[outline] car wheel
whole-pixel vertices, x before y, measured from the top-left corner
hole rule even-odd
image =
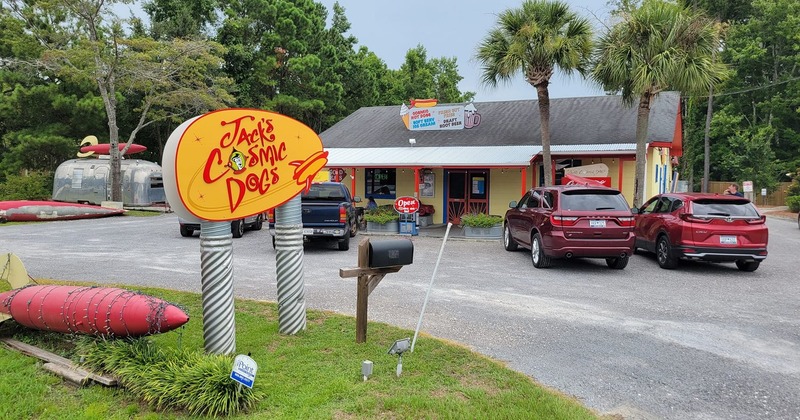
[[[660,267],[664,269],[672,269],[676,267],[678,263],[677,258],[673,255],[672,248],[666,235],[661,235],[658,240],[656,247],[656,253],[657,261]]]
[[[608,266],[609,267],[615,269],[623,269],[627,266],[629,259],[628,255],[624,257],[606,258],[606,262]]]
[[[263,215],[259,214],[257,217],[257,219],[252,228],[252,230],[253,230],[257,231],[262,229],[263,227],[264,218]]]
[[[511,236],[510,229],[508,225],[506,225],[504,231],[503,238],[504,246],[505,250],[510,251],[514,251],[518,249],[518,245]]]
[[[760,265],[760,261],[750,261],[738,260],[736,261],[735,261],[737,268],[742,271],[748,272],[752,272],[756,270],[759,266]]]
[[[244,232],[244,221],[242,220],[236,220],[231,222],[231,231],[234,238],[240,238],[243,236]]]
[[[537,232],[533,237],[531,243],[531,255],[534,268],[546,268],[550,267],[551,263],[551,258],[545,254],[541,242],[541,237]]]
[[[276,249],[276,238],[274,235],[270,238],[272,238],[272,245],[273,249]]]
[[[180,233],[182,237],[189,237],[193,236],[193,230],[189,228],[184,226],[180,226]]]
[[[339,240],[338,243],[338,249],[341,251],[345,251],[349,250],[349,244],[350,238],[346,235],[345,238]]]
[[[358,231],[358,224],[357,222],[355,223],[351,223],[350,226],[350,237],[354,237],[357,235]]]

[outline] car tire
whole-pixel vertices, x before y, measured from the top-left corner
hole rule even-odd
[[[531,255],[533,266],[536,268],[547,268],[551,266],[551,258],[545,254],[543,248],[540,235],[537,233],[533,235],[531,243]]]
[[[658,238],[656,246],[656,258],[658,263],[661,268],[666,269],[671,269],[675,268],[678,264],[678,259],[674,255],[672,248],[666,235],[663,235]]]
[[[629,261],[629,256],[623,257],[606,258],[606,262],[608,267],[614,269],[624,269],[627,265]]]
[[[341,251],[345,251],[349,250],[349,246],[350,238],[349,236],[345,236],[344,238],[339,240],[338,243],[338,249]]]
[[[748,272],[752,272],[756,270],[759,266],[760,265],[760,261],[750,261],[738,260],[736,261],[735,261],[737,268],[742,271]]]
[[[276,248],[276,238],[273,234],[271,237],[272,246],[275,251]]]
[[[263,227],[264,218],[263,215],[259,214],[255,223],[253,224],[252,229],[253,230],[257,231],[262,229]]]
[[[193,230],[189,228],[184,226],[180,226],[180,233],[182,237],[192,237],[193,235]]]
[[[518,245],[511,236],[509,225],[505,225],[503,233],[503,241],[505,250],[510,251],[515,251],[518,249]]]
[[[354,237],[357,235],[358,231],[358,224],[357,222],[355,223],[351,223],[350,226],[350,234],[349,232],[350,237]]]
[[[244,232],[244,221],[242,220],[235,220],[231,222],[231,231],[234,238],[240,238],[243,236]]]

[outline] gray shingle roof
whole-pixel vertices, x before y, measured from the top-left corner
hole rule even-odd
[[[325,148],[366,148],[409,147],[409,138],[415,138],[418,147],[482,146],[503,145],[540,145],[540,119],[536,100],[497,101],[473,103],[481,117],[480,126],[470,129],[430,131],[411,131],[405,128],[400,116],[400,105],[361,108],[319,135]],[[632,106],[624,105],[620,96],[600,96],[596,97],[561,98],[551,99],[551,145],[590,145],[624,143],[635,143],[636,117],[638,101]],[[679,94],[675,92],[663,92],[652,102],[647,142],[672,142],[679,105]]]

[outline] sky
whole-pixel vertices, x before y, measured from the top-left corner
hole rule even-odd
[[[370,49],[392,69],[399,69],[405,59],[406,52],[420,44],[426,48],[428,59],[445,57],[457,59],[458,69],[463,78],[459,85],[461,92],[476,92],[475,101],[480,102],[531,99],[536,99],[536,90],[519,74],[514,81],[493,88],[482,84],[480,64],[473,58],[479,44],[496,24],[498,14],[507,9],[519,7],[523,0],[408,0],[391,2],[378,0],[337,0],[344,9],[351,26],[349,33],[358,39],[358,44]],[[559,98],[604,95],[603,89],[575,74],[568,76],[556,72],[549,87],[550,98]],[[573,11],[589,20],[598,34],[608,14],[607,0],[566,0]],[[329,25],[335,0],[315,0],[328,8]]]

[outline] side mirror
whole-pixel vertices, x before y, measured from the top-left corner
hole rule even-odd
[[[354,196],[353,198],[353,202],[358,203],[360,203],[362,200],[360,196]]]
[[[632,207],[631,209],[631,213],[634,214],[640,214],[640,209],[639,209],[636,207]]]
[[[517,206],[517,202],[515,201],[511,201],[509,204],[509,208],[516,208]]]

